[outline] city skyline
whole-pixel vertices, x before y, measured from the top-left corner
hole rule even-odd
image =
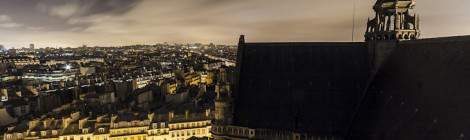
[[[458,0],[438,1],[422,0],[183,0],[4,0],[0,2],[0,100],[0,140],[238,140],[419,140],[424,139],[441,140],[456,139],[461,140],[470,135],[469,87],[470,79],[470,34],[468,1]]]
[[[135,0],[131,1],[123,0],[105,0],[97,1],[69,0],[65,1],[53,0],[30,1],[26,0],[8,0],[0,2],[0,32],[3,36],[0,40],[0,44],[8,48],[14,47],[18,48],[25,47],[32,43],[39,47],[77,47],[85,44],[89,46],[116,46],[138,44],[152,44],[160,42],[183,43],[190,43],[194,42],[224,44],[236,44],[233,37],[245,33],[251,41],[288,41],[351,41],[353,1],[333,0],[320,0],[312,1],[304,0],[286,1],[276,0],[268,2],[264,0],[249,0],[233,1],[225,0],[165,1]],[[467,15],[470,10],[464,6],[470,4],[470,1],[449,0],[441,1],[419,0],[420,5],[415,8],[422,21],[422,38],[470,34],[470,27],[464,25],[470,20]],[[356,12],[355,41],[363,41],[363,35],[368,17],[373,17],[371,7],[375,0],[356,0]]]

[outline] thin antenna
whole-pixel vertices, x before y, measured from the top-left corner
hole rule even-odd
[[[352,26],[352,32],[351,37],[353,43],[354,41],[355,29],[355,25],[356,11],[356,0],[352,0],[353,2],[353,19],[352,23],[353,21]]]

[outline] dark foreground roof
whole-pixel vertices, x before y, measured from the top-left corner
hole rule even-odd
[[[285,130],[323,135],[337,135],[345,133],[350,123],[354,109],[360,100],[360,94],[364,87],[368,76],[368,53],[364,43],[243,43],[240,47],[240,66],[239,84],[236,90],[234,125],[255,128],[267,128],[279,130]]]
[[[457,37],[419,40],[400,43],[389,59],[375,77],[367,92],[366,97],[362,105],[353,127],[350,139],[357,140],[448,140],[466,139],[470,135],[470,36],[468,37]]]

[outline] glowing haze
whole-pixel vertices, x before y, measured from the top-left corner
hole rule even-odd
[[[137,44],[153,44],[159,42],[190,43],[194,42],[224,44],[235,44],[239,34],[246,34],[249,41],[351,41],[353,0],[0,0],[0,44],[9,47],[25,47],[32,42],[40,47],[75,47],[85,44],[89,46],[115,46]],[[417,11],[421,17],[422,37],[432,37],[470,34],[470,13],[470,0],[417,0]],[[362,41],[367,18],[373,16],[372,9],[373,0],[356,0],[357,9],[355,41]]]

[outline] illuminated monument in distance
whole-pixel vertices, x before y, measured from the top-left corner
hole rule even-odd
[[[420,37],[419,24],[419,18],[416,14],[412,14],[416,1],[414,0],[378,0],[374,6],[374,10],[376,14],[374,18],[368,20],[367,26],[367,30],[365,36],[365,41],[380,40],[414,40]]]

